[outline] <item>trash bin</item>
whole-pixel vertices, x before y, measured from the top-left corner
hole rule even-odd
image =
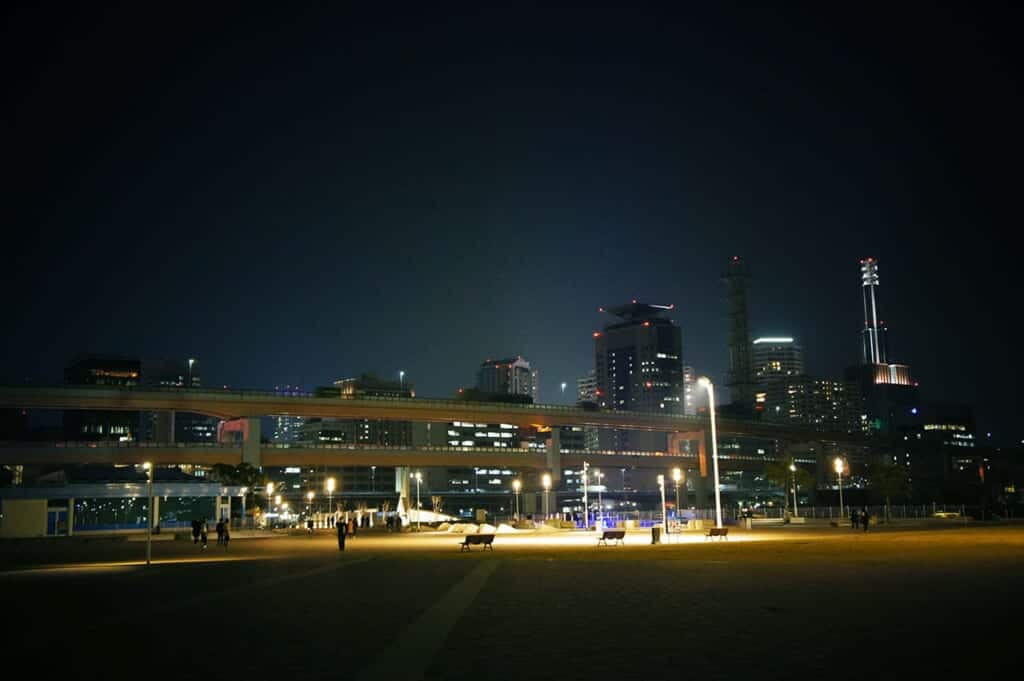
[[[657,525],[651,527],[652,536],[651,545],[660,543],[661,527]]]

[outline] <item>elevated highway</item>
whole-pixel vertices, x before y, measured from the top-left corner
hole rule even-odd
[[[691,416],[588,409],[561,405],[490,403],[455,400],[409,398],[286,396],[275,392],[143,387],[70,386],[37,387],[0,386],[0,408],[67,410],[177,411],[213,416],[224,420],[279,415],[313,418],[366,419],[445,423],[459,421],[514,424],[522,428],[572,426],[689,434],[704,433],[710,429],[707,416]],[[819,432],[787,425],[718,417],[716,425],[720,437],[744,436],[793,441],[823,440],[853,444],[868,444],[868,439],[860,434]]]

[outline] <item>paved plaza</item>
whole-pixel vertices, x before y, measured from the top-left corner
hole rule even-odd
[[[459,535],[427,532],[417,535],[364,534],[349,540],[342,555],[332,534],[236,539],[226,551],[212,542],[204,552],[189,541],[154,541],[152,567],[144,566],[145,543],[83,538],[0,542],[0,582],[3,586],[9,662],[18,657],[52,677],[81,678],[454,679],[775,679],[979,678],[1015,669],[1020,635],[1015,620],[1024,564],[1024,527],[929,522],[861,531],[826,526],[732,529],[728,541],[707,541],[701,533],[686,533],[676,542],[651,546],[649,532],[628,532],[624,546],[597,547],[593,533],[498,535],[492,551],[459,552]]]

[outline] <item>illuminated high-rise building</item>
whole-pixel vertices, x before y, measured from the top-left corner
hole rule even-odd
[[[759,386],[764,386],[776,379],[785,378],[804,374],[804,364],[801,346],[791,337],[762,337],[754,339],[752,346],[752,352],[755,383]]]
[[[684,414],[681,328],[664,315],[675,307],[634,302],[606,310],[619,320],[605,325],[602,331],[594,333],[597,388],[596,395],[599,405],[608,409],[678,414]],[[602,439],[603,448],[629,449],[664,448],[664,443],[637,433],[615,431],[617,440],[605,443]],[[604,439],[611,431],[602,431],[601,435]]]

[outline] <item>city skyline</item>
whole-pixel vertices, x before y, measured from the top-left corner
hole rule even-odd
[[[877,258],[883,270],[880,311],[891,330],[890,355],[911,364],[925,399],[976,404],[980,430],[1017,444],[1014,390],[1021,373],[1013,346],[1021,334],[1014,256],[1000,238],[1018,223],[1012,182],[1021,107],[1015,77],[1001,66],[1016,48],[1000,13],[893,12],[883,27],[866,17],[833,18],[797,9],[727,9],[506,13],[483,9],[474,17],[408,14],[395,18],[367,10],[280,15],[252,10],[243,24],[228,9],[213,9],[199,26],[186,17],[164,17],[165,34],[142,34],[150,10],[135,7],[103,14],[15,9],[4,24],[8,63],[23,64],[11,85],[10,196],[6,206],[14,260],[2,275],[13,302],[2,381],[59,382],[61,368],[79,351],[201,359],[207,384],[270,388],[283,383],[313,386],[370,371],[392,378],[404,370],[423,395],[446,395],[469,383],[485,357],[523,355],[542,372],[541,402],[563,401],[560,389],[591,369],[591,333],[601,327],[599,307],[633,299],[676,303],[674,318],[683,330],[683,360],[724,387],[728,365],[723,263],[736,254],[749,262],[751,333],[793,336],[803,344],[807,373],[829,377],[860,361],[863,317],[855,273],[861,258]]]

